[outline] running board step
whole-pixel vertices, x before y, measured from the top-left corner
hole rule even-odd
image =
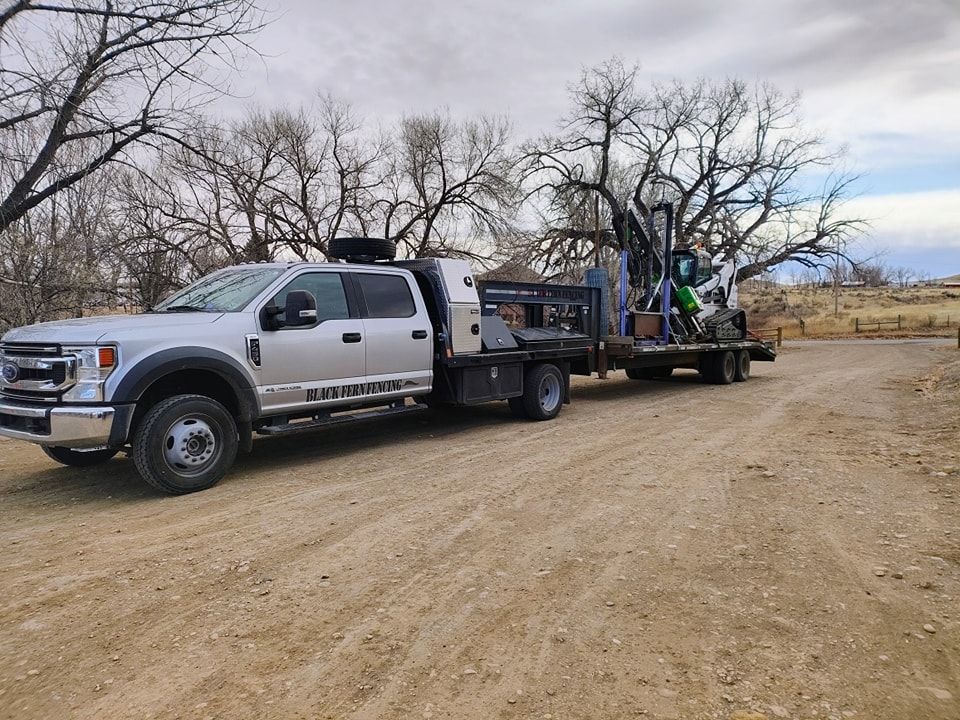
[[[420,412],[429,408],[426,404],[414,403],[415,404],[367,411],[358,413],[328,416],[318,419],[261,427],[255,431],[261,435],[273,436],[293,434],[312,430],[323,427],[338,425],[378,418]]]

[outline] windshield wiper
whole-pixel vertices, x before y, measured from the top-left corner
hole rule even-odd
[[[184,304],[179,305],[174,305],[166,307],[161,310],[154,310],[154,312],[206,312],[205,308]]]

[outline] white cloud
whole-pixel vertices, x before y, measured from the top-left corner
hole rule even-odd
[[[504,113],[511,115],[521,137],[552,130],[568,105],[566,89],[582,69],[616,55],[639,63],[646,80],[736,76],[773,82],[785,91],[801,91],[806,122],[833,143],[848,145],[850,169],[867,174],[857,187],[900,191],[893,194],[864,196],[851,201],[848,210],[873,222],[862,244],[888,247],[901,255],[947,247],[953,266],[960,265],[960,20],[955,0],[913,0],[907,4],[890,0],[743,0],[733,3],[693,0],[665,3],[651,0],[413,0],[283,0],[282,13],[257,42],[268,56],[263,64],[252,64],[238,86],[240,93],[263,105],[311,103],[318,91],[331,91],[355,104],[370,121],[388,124],[404,113],[448,107],[453,114]],[[936,192],[907,192],[916,188],[954,187]]]
[[[356,103],[360,111],[388,122],[404,112],[427,110],[446,104],[456,114],[511,113],[521,134],[533,135],[552,128],[567,105],[566,86],[581,70],[616,54],[639,62],[648,78],[738,75],[749,80],[760,78],[804,93],[806,115],[811,126],[822,128],[830,140],[850,145],[851,160],[859,169],[934,162],[948,155],[960,157],[960,11],[941,0],[914,0],[908,6],[884,0],[793,0],[789,1],[750,0],[722,5],[708,0],[690,0],[669,4],[647,0],[523,0],[404,0],[285,0],[282,13],[257,42],[269,57],[264,65],[252,65],[237,90],[263,104],[311,102],[318,90],[332,91]]]
[[[907,250],[933,249],[938,248],[947,249],[951,255],[954,265],[960,263],[960,188],[935,191],[865,196],[851,199],[844,208],[846,214],[867,219],[872,225],[867,235],[886,247]]]

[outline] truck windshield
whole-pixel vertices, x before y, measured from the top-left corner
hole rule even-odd
[[[201,279],[153,307],[151,312],[236,312],[241,310],[258,295],[283,272],[284,268],[249,267],[251,268],[233,268],[217,272]]]

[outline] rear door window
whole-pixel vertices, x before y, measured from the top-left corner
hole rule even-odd
[[[402,318],[411,317],[416,314],[416,306],[406,278],[396,275],[364,273],[358,273],[354,276],[366,305],[368,318]]]

